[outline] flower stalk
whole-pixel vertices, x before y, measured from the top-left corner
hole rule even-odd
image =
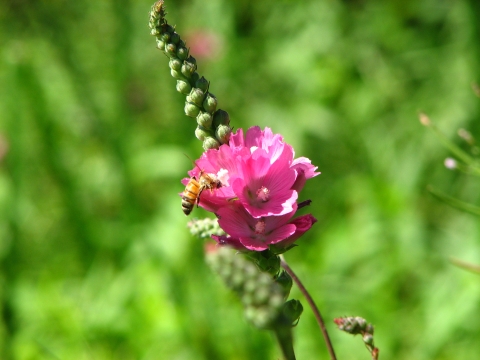
[[[336,355],[327,330],[322,316],[320,312],[313,299],[300,280],[282,257],[281,261],[281,265],[290,276],[297,285],[299,289],[302,293],[306,299],[309,305],[313,312],[321,331],[331,360],[336,360]]]

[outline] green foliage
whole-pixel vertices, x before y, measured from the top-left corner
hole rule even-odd
[[[168,1],[168,20],[184,36],[202,74],[211,81],[209,89],[218,96],[235,129],[252,125],[269,126],[295,147],[297,156],[309,156],[323,174],[308,183],[300,200],[313,199],[309,210],[320,220],[288,255],[288,261],[312,293],[324,315],[339,359],[368,359],[362,344],[334,329],[333,318],[346,315],[365,316],[375,327],[375,343],[384,359],[470,359],[480,353],[480,284],[478,275],[458,269],[447,260],[451,256],[473,264],[480,264],[479,219],[451,208],[431,196],[425,188],[428,184],[464,202],[480,205],[478,180],[456,175],[441,166],[448,151],[417,122],[418,111],[423,109],[446,135],[464,127],[480,140],[480,102],[469,88],[472,82],[480,80],[480,7],[476,0],[440,1],[256,1]],[[148,28],[148,14],[153,1],[5,1],[0,3],[0,281],[0,359],[276,359],[281,356],[272,337],[251,327],[242,317],[242,305],[222,285],[204,262],[202,243],[190,235],[180,204],[181,179],[193,165],[184,154],[196,159],[203,150],[194,135],[196,121],[183,115],[184,97],[176,91],[166,58],[157,48]],[[328,358],[312,313],[306,307],[294,334],[297,359]],[[302,299],[294,285],[291,297]],[[202,209],[194,209],[193,216],[204,216]]]

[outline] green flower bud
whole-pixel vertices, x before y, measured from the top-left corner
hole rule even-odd
[[[185,60],[181,68],[181,71],[184,76],[188,78],[192,78],[191,77],[195,72],[197,68],[196,64],[193,63],[188,61],[189,60]]]
[[[192,89],[188,97],[187,96],[187,101],[193,102],[194,103],[200,107],[202,106],[203,101],[205,97],[205,93],[200,89],[196,88],[192,88]]]
[[[193,84],[197,82],[199,78],[199,74],[196,72],[192,74],[191,79]]]
[[[282,312],[288,322],[294,326],[299,319],[299,318],[303,311],[303,307],[301,303],[297,300],[292,299],[292,300],[286,302],[283,306]]]
[[[229,114],[225,111],[221,109],[219,109],[214,113],[213,126],[216,128],[221,125],[229,125],[230,121]]]
[[[284,292],[284,299],[287,299],[288,297],[293,284],[293,281],[290,275],[284,271],[281,271],[277,278],[275,280],[282,288]]]
[[[204,112],[201,112],[197,117],[197,124],[207,129],[210,129],[212,124],[212,115],[208,113]]]
[[[165,24],[165,29],[164,31],[170,34],[174,33],[175,31],[174,27],[168,24]]]
[[[228,143],[230,136],[231,132],[232,132],[231,128],[227,125],[221,125],[217,127],[215,131],[215,135],[217,139],[220,143],[224,144]]]
[[[200,89],[206,93],[208,90],[209,86],[209,82],[202,76],[202,77],[198,79],[195,83],[195,87]]]
[[[180,41],[180,37],[178,33],[174,32],[171,35],[170,41],[174,44],[176,44]]]
[[[203,144],[203,147],[205,151],[209,150],[210,149],[218,149],[220,145],[218,141],[214,138],[210,136],[206,137],[205,137]]]
[[[161,40],[166,43],[169,42],[170,38],[170,34],[167,32],[162,34],[161,33],[160,40]]]
[[[171,76],[178,80],[182,80],[188,82],[188,79],[184,77],[181,73],[175,70],[171,69]]]
[[[189,222],[187,225],[190,229],[190,232],[194,235],[200,238],[207,238],[214,234],[217,235],[223,235],[225,234],[218,224],[218,219],[205,218],[203,219],[195,219]]]
[[[181,47],[186,48],[186,46],[185,42],[181,39],[180,39],[177,45],[177,48]]]
[[[370,346],[373,347],[374,345],[374,339],[372,334],[366,333],[363,336],[363,340],[365,344]]]
[[[211,132],[201,126],[198,126],[195,131],[195,135],[200,141],[204,141],[204,139],[211,136]]]
[[[189,54],[188,49],[182,46],[182,48],[178,43],[177,45],[177,55],[179,59],[183,61],[183,60],[187,59],[187,58]]]
[[[163,51],[165,51],[165,44],[167,44],[163,41],[159,39],[156,40],[157,46],[157,48]]]
[[[210,113],[214,113],[216,109],[217,105],[217,101],[216,97],[212,94],[211,93],[207,93],[207,95],[204,101],[203,106],[206,111]]]
[[[171,43],[167,43],[165,47],[165,52],[170,58],[175,57],[176,57],[176,45]]]
[[[179,71],[180,71],[182,64],[181,60],[177,58],[171,58],[169,62],[169,67],[174,70]]]
[[[190,92],[192,88],[190,84],[188,82],[181,80],[177,80],[177,84],[176,87],[177,91],[185,95],[188,95]]]
[[[200,108],[196,105],[192,103],[187,102],[186,101],[184,110],[186,115],[190,117],[196,118],[200,111]]]

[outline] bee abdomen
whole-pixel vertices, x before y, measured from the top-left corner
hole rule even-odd
[[[197,201],[198,197],[199,184],[198,183],[193,177],[187,185],[182,195],[182,209],[185,214],[185,215],[189,215],[193,209],[194,206]]]

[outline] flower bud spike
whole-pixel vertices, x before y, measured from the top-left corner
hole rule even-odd
[[[239,297],[245,308],[245,317],[255,326],[262,329],[269,329],[276,325],[284,304],[284,290],[269,274],[262,271],[251,261],[236,250],[227,246],[219,246],[213,247],[211,246],[206,248],[206,258],[207,262],[211,267],[222,279],[226,286],[233,290]]]
[[[171,71],[171,76],[177,80],[176,88],[178,92],[187,96],[185,108],[186,115],[190,117],[196,117],[201,113],[207,113],[213,116],[217,108],[218,102],[215,96],[208,92],[210,85],[207,79],[197,73],[197,68],[196,59],[191,55],[189,50],[178,32],[176,32],[175,28],[168,24],[165,18],[166,14],[164,1],[160,0],[153,5],[150,12],[149,25],[151,34],[156,37],[157,48],[163,51],[170,59],[169,64]],[[198,124],[212,132],[207,136],[195,129],[195,134],[197,138],[202,139],[204,149],[217,149],[220,145],[228,142],[231,130],[228,126],[229,121],[227,112],[222,111],[222,118],[215,122],[211,117],[203,117],[197,120]],[[219,129],[219,125],[227,125]],[[193,89],[197,89],[193,94]]]
[[[375,347],[373,333],[374,335],[374,329],[373,325],[369,323],[364,319],[360,317],[356,316],[357,317],[345,317],[333,319],[336,325],[337,323],[338,329],[353,335],[361,335],[364,343],[371,354],[373,360],[378,360],[379,349]]]
[[[195,219],[189,222],[187,225],[189,228],[192,235],[196,236],[201,239],[209,238],[212,235],[221,235],[225,232],[219,227],[217,219],[205,218],[203,219]]]

